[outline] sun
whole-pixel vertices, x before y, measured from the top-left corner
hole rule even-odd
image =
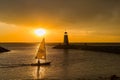
[[[34,31],[37,36],[42,36],[46,34],[46,30],[44,29],[37,29]]]

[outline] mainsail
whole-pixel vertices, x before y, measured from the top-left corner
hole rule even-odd
[[[37,53],[35,57],[37,59],[46,59],[46,49],[45,44],[45,40],[44,37],[40,45]]]

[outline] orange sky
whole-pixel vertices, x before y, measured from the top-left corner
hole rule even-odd
[[[34,30],[39,28],[43,28],[47,30],[46,37],[46,41],[49,42],[63,42],[63,36],[66,28],[69,35],[69,38],[70,42],[120,42],[120,36],[119,38],[120,32],[120,5],[119,6],[120,2],[119,0],[108,0],[110,1],[102,0],[0,0],[0,42],[37,42],[41,41],[42,37],[39,37],[35,35]]]
[[[43,37],[41,35],[41,37],[36,35],[34,31],[35,30],[39,28],[43,28],[47,31],[46,32],[45,38],[46,36],[46,42],[63,42],[63,37],[65,29],[61,29],[45,28],[41,26],[37,27],[30,27],[26,26],[28,27],[23,26],[25,27],[18,26],[11,24],[9,24],[3,23],[1,21],[0,26],[1,30],[0,34],[1,32],[0,37],[1,37],[0,40],[2,42],[40,42]],[[103,35],[102,33],[98,35],[97,32],[88,30],[67,29],[69,36],[70,43],[71,42],[119,42],[120,39],[119,36],[115,35],[117,36],[113,35],[107,35],[109,34]]]

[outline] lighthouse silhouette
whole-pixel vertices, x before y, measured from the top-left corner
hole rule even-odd
[[[64,35],[64,44],[65,46],[69,45],[69,41],[67,32],[65,30]]]
[[[53,48],[58,49],[78,49],[82,46],[71,44],[69,43],[68,34],[65,30],[64,35],[63,43],[61,44],[59,44],[53,47]]]

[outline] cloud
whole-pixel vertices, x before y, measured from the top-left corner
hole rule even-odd
[[[8,34],[15,31],[16,29],[17,31],[17,26],[13,24],[9,24],[2,22],[0,22],[0,32],[2,36],[4,33]]]
[[[10,23],[21,25],[29,25],[27,26],[36,25],[44,25],[49,26],[47,25],[51,24],[51,26],[55,26],[59,27],[66,26],[71,26],[78,25],[75,27],[80,27],[80,25],[82,25],[87,28],[89,24],[89,26],[95,26],[97,23],[97,27],[99,25],[114,25],[118,26],[119,24],[120,18],[119,20],[120,12],[120,4],[119,6],[120,1],[118,0],[0,0],[0,20],[5,22]]]

